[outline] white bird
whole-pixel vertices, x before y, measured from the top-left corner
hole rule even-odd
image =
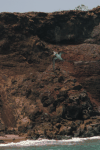
[[[55,68],[55,60],[58,59],[62,61],[64,61],[64,59],[60,56],[64,53],[66,52],[55,52],[55,50],[53,55],[55,56],[53,59],[53,71]]]

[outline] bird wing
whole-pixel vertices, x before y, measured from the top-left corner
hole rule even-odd
[[[67,54],[65,52],[61,51],[60,51],[57,53],[61,56],[63,54]]]
[[[54,54],[52,55],[56,55],[58,53],[54,51],[53,52]]]

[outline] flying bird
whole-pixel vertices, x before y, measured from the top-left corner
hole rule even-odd
[[[64,53],[66,53],[62,51],[60,52],[55,52],[55,50],[53,55],[55,56],[53,59],[53,70],[55,70],[55,60],[58,59],[62,61],[64,61],[64,59],[60,56]]]

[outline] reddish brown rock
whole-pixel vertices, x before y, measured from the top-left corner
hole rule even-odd
[[[96,123],[100,120],[100,107],[99,109],[100,101],[100,41],[100,23],[100,15],[99,17],[100,6],[89,11],[74,11],[76,10],[48,13],[37,12],[21,13],[1,13],[0,16],[0,87],[0,134],[6,133],[11,134],[13,133],[18,134],[26,134],[32,138],[35,139],[39,137],[54,138],[61,139],[68,135],[85,137],[88,136],[100,135],[100,125]],[[66,61],[55,60],[55,70],[53,70],[53,51],[59,52],[62,51],[66,52],[61,57]]]

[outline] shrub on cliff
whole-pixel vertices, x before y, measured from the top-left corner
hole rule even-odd
[[[88,9],[89,11],[88,6],[86,6],[82,4],[81,3],[81,7],[80,5],[76,7],[75,6],[75,10],[88,11]]]

